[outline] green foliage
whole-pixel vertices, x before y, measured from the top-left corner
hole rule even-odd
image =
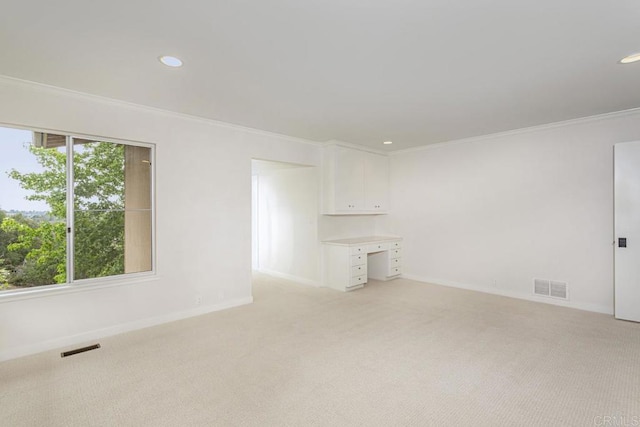
[[[20,222],[14,218],[10,217],[4,219],[0,227],[5,232],[14,234],[18,237],[7,246],[8,251],[16,253],[26,253],[22,265],[17,266],[11,278],[11,283],[18,286],[35,286],[66,282],[66,255],[65,224],[60,222],[50,223],[44,222],[34,226]]]
[[[35,173],[28,173],[24,174],[14,169],[9,172],[9,177],[18,181],[23,189],[29,190],[34,193],[26,197],[27,200],[36,201],[43,201],[48,204],[54,217],[62,219],[66,218],[66,154],[56,150],[29,146],[29,151],[35,156],[37,161],[43,167],[44,171]]]
[[[124,146],[105,142],[93,142],[74,147],[74,257],[75,279],[93,278],[124,273]],[[66,154],[62,151],[30,146],[29,150],[44,169],[40,172],[22,173],[14,169],[8,175],[18,181],[21,187],[32,192],[26,199],[46,202],[50,208],[50,213],[54,220],[31,221],[17,216],[9,217],[2,213],[0,228],[0,257],[5,258],[0,267],[10,272],[4,281],[16,286],[32,286],[66,282],[66,203],[67,195]]]
[[[124,146],[110,143],[97,142],[84,145],[74,155],[74,225],[75,237],[74,241],[75,279],[80,279],[109,276],[124,273]]]
[[[110,143],[97,142],[83,145],[74,155],[74,210],[124,210],[124,146]]]
[[[10,285],[9,286],[8,280],[10,275],[10,271],[4,267],[0,267],[0,290],[9,289]],[[4,265],[5,261],[4,259],[0,258],[0,266]]]
[[[124,212],[117,212],[75,211],[75,226],[74,254],[75,266],[75,280],[114,275],[124,273]]]
[[[15,272],[19,266],[23,265],[30,248],[11,244],[18,241],[20,230],[25,231],[29,228],[38,227],[35,222],[18,214],[8,218],[5,212],[0,210],[0,269],[8,272],[9,275],[4,280],[14,283],[12,272]]]

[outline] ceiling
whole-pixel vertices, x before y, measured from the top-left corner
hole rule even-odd
[[[640,51],[640,3],[636,0],[545,0],[540,1],[486,0],[464,1],[438,0],[341,0],[199,1],[65,0],[42,2],[4,0],[0,18],[0,74],[188,114],[319,141],[336,139],[386,150],[395,150],[640,107],[640,62],[627,65],[617,63],[623,56]],[[184,67],[174,70],[159,63],[158,55],[176,55],[184,61]],[[393,140],[393,146],[382,146],[384,140]]]

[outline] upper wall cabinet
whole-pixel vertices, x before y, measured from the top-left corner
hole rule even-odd
[[[389,171],[388,156],[333,144],[324,147],[323,170],[323,213],[330,215],[357,214],[383,214],[387,212],[389,185]]]

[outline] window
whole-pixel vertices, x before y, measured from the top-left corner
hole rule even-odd
[[[149,272],[153,270],[153,257],[152,146],[40,132],[32,132],[0,127],[0,289],[9,290],[86,281],[98,278]]]

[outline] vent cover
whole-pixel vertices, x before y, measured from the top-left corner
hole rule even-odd
[[[60,353],[62,358],[89,351],[101,348],[100,343],[88,346],[64,352]]]
[[[566,282],[550,281],[550,296],[555,298],[568,299],[568,287]]]
[[[534,294],[538,295],[549,296],[550,296],[550,281],[548,280],[538,279],[534,279]]]
[[[534,294],[537,295],[568,300],[568,284],[564,282],[542,279],[534,279]]]

